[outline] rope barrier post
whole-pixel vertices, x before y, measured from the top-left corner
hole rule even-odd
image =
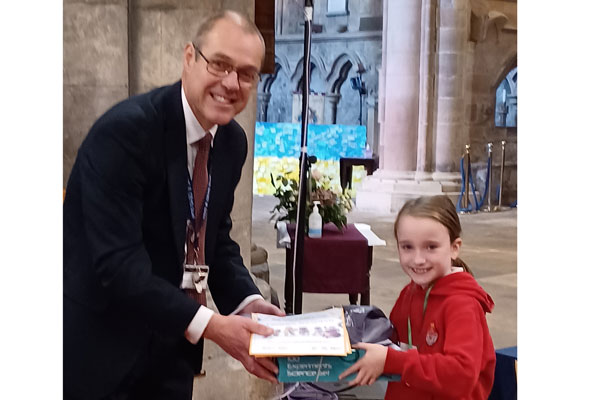
[[[465,154],[464,159],[466,167],[463,167],[465,171],[465,193],[462,199],[462,210],[468,210],[469,202],[469,177],[470,153],[470,146],[468,143],[465,147]],[[464,213],[465,211],[461,211]]]
[[[501,159],[500,180],[500,187],[498,201],[498,205],[493,209],[496,211],[500,211],[504,208],[502,206],[502,202],[503,182],[504,178],[505,156],[505,149],[506,141],[502,139],[501,144]]]
[[[488,180],[486,188],[487,190],[487,206],[481,210],[485,212],[490,212],[494,211],[492,205],[492,189],[491,191],[492,185],[492,180],[493,174],[492,176],[493,156],[493,142],[487,143],[488,165],[488,169],[487,180]]]

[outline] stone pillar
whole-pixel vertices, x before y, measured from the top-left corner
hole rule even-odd
[[[468,143],[468,132],[465,125],[466,101],[465,81],[469,79],[466,75],[468,48],[468,30],[470,19],[470,9],[469,0],[440,0],[439,53],[437,114],[435,148],[435,168],[434,179],[441,180],[456,178],[460,169],[460,160],[464,145]]]
[[[367,143],[373,154],[378,155],[379,153],[379,135],[378,112],[378,99],[373,96],[368,96],[366,100],[367,114],[366,124],[367,130]]]
[[[251,265],[251,249],[252,217],[254,152],[254,139],[256,116],[256,97],[251,95],[246,108],[235,119],[244,129],[246,133],[248,144],[248,154],[242,170],[242,174],[238,185],[235,192],[235,201],[231,216],[233,222],[233,226],[231,234],[232,238],[240,245],[241,252],[245,266],[249,269]]]
[[[283,28],[283,0],[276,0],[275,5],[275,30],[277,35],[281,35],[283,31],[282,26]]]
[[[340,100],[341,95],[336,93],[329,93],[325,95],[325,101],[324,120],[325,124],[336,124],[337,106]]]
[[[421,0],[385,0],[383,14],[382,49],[382,61],[379,77],[379,121],[380,125],[378,150],[379,158],[379,169],[372,175],[366,177],[356,194],[356,205],[358,210],[371,210],[381,212],[389,212],[399,208],[403,202],[401,194],[410,190],[410,185],[414,184],[414,173],[416,166],[419,96],[420,35],[421,23]]]
[[[456,109],[459,105],[460,91],[454,88],[463,89],[462,64],[458,48],[438,60],[443,79],[438,97],[445,100],[439,102],[433,87],[433,78],[436,71],[434,39],[437,35],[435,2],[427,0],[385,0],[384,5],[384,25],[382,35],[382,65],[380,73],[380,118],[379,169],[371,176],[366,177],[361,188],[357,189],[356,205],[358,210],[371,210],[381,212],[394,212],[400,209],[406,200],[424,195],[447,194],[452,198],[457,199],[459,186],[452,165],[444,166],[438,162],[446,163],[453,158],[454,141],[459,123],[456,114],[448,115],[445,109],[441,111],[441,118],[434,119],[433,105],[446,106],[446,97],[451,96],[453,101],[448,102]],[[454,25],[448,25],[446,34],[439,39],[462,44],[463,25],[466,33],[467,22],[455,17]],[[455,11],[450,0],[441,0],[447,14],[444,20],[448,22],[448,15],[462,14],[467,0],[458,0]],[[442,121],[442,132],[439,139],[435,136],[438,121]],[[440,175],[436,172],[432,173],[433,165],[444,167]],[[450,35],[461,34],[453,41]],[[448,9],[455,13],[448,13]]]
[[[380,169],[402,176],[407,172],[415,170],[418,121],[419,87],[420,26],[421,14],[421,0],[387,0],[384,4],[384,28],[382,34],[382,81],[380,85],[380,101],[382,105],[380,133]]]
[[[269,102],[271,97],[271,93],[265,92],[261,92],[257,94],[258,111],[256,119],[258,121],[265,122],[267,119],[267,114]]]
[[[417,153],[417,162],[415,175],[415,179],[422,180],[431,180],[433,152],[432,153],[433,131],[434,126],[433,115],[435,103],[435,97],[434,86],[436,54],[435,41],[437,32],[436,23],[437,0],[424,0],[422,5],[421,22],[421,34],[420,85],[418,138]]]
[[[65,1],[63,7],[63,182],[65,187],[81,143],[96,119],[117,102],[128,97],[128,21],[127,0],[109,0],[92,2],[81,0],[79,1]]]

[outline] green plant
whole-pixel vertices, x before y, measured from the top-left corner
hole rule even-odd
[[[340,230],[347,225],[347,220],[346,213],[352,210],[353,204],[349,192],[346,190],[342,191],[338,184],[333,188],[330,177],[324,176],[317,170],[312,170],[308,191],[309,190],[310,195],[306,202],[305,228],[308,226],[308,220],[312,207],[313,201],[320,201],[319,211],[324,223],[331,222]],[[290,173],[275,177],[271,173],[271,182],[275,190],[274,196],[280,201],[271,211],[272,216],[270,220],[296,222],[297,212],[299,186],[298,181],[294,178],[289,177]]]

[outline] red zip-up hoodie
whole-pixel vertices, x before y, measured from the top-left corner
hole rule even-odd
[[[465,272],[457,272],[438,279],[430,292],[425,313],[423,309],[426,290],[412,282],[403,289],[390,314],[390,319],[394,325],[400,342],[408,343],[407,319],[410,312],[413,349],[406,351],[388,349],[384,370],[385,374],[400,374],[402,377],[400,382],[389,382],[385,400],[398,399],[487,399],[492,388],[496,358],[494,348],[487,324],[485,313],[490,313],[494,305],[492,298],[483,290],[471,275]]]

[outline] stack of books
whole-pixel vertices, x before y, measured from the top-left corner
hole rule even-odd
[[[253,314],[252,318],[256,321],[273,329],[275,334],[267,337],[256,334],[252,334],[249,351],[250,355],[257,357],[277,357],[279,369],[278,380],[282,382],[327,382],[338,381],[338,376],[355,362],[363,354],[352,349],[345,323],[344,312],[342,308],[332,308],[323,311],[283,317],[261,314]]]

